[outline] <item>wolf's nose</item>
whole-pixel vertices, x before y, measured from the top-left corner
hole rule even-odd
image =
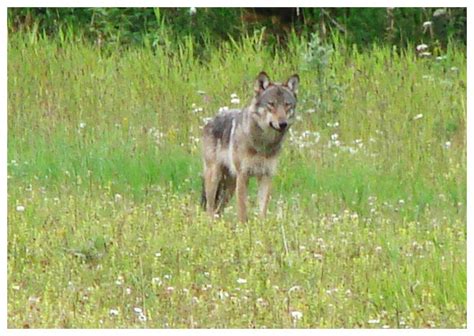
[[[279,128],[282,130],[286,129],[286,128],[288,125],[288,123],[286,122],[280,122],[279,124]]]

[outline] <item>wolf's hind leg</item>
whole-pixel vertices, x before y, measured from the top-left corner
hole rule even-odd
[[[215,203],[218,186],[222,175],[221,170],[216,164],[209,165],[205,168],[204,177],[204,183],[206,203],[206,212],[213,217],[216,210],[216,205]]]
[[[236,186],[236,178],[230,174],[230,172],[226,169],[224,169],[219,185],[218,191],[216,197],[216,203],[217,213],[221,213],[234,194]]]

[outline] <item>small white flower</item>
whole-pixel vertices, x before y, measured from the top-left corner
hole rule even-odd
[[[126,294],[129,295],[130,295],[132,291],[130,287],[129,289],[128,286],[125,290]]]
[[[171,293],[172,292],[176,289],[175,288],[171,286],[170,286],[166,288],[167,292]]]
[[[189,10],[189,14],[191,15],[195,15],[197,11],[196,7],[190,7]]]
[[[112,316],[117,316],[119,315],[119,311],[116,309],[110,309],[109,311],[109,315]]]
[[[369,319],[368,322],[370,324],[376,324],[380,323],[380,319]]]
[[[426,28],[424,29],[431,27],[432,25],[432,21],[425,21],[423,24],[423,28]]]
[[[338,139],[338,135],[339,134],[335,133],[331,135],[331,140],[336,141]]]
[[[84,122],[80,122],[79,124],[79,128],[84,129],[86,127],[86,123]]]
[[[163,282],[162,282],[161,278],[157,277],[153,277],[155,278],[152,278],[152,284],[154,285],[161,286]]]
[[[320,261],[324,260],[323,259],[323,255],[318,253],[314,253],[314,258]]]
[[[30,296],[28,299],[29,303],[33,305],[38,303],[40,300],[41,299],[35,296]]]
[[[444,146],[446,149],[450,148],[452,143],[450,141],[446,141],[444,144]]]
[[[161,253],[160,252],[156,252],[155,255],[155,257],[159,258],[161,255]]]
[[[421,57],[430,57],[432,54],[429,52],[422,52],[418,55]]]
[[[224,107],[220,107],[218,111],[219,113],[224,112],[230,109],[229,108],[228,106],[222,106]]]
[[[422,118],[423,118],[423,114],[419,113],[421,114],[418,114],[413,117],[413,120],[418,120]]]
[[[173,277],[172,276],[168,274],[165,274],[164,277],[164,279],[169,280]]]
[[[231,99],[238,98],[238,95],[235,93],[233,93],[230,95]]]
[[[375,249],[376,254],[377,253],[381,253],[382,251],[382,247],[381,246],[377,246]]]
[[[301,290],[301,286],[296,285],[292,287],[288,290],[288,293],[292,293],[292,292]]]
[[[314,113],[317,111],[313,108],[309,109],[305,112],[310,113]]]
[[[428,45],[424,44],[420,44],[416,46],[416,50],[419,52],[422,52],[428,49]]]
[[[295,320],[299,320],[303,317],[303,313],[299,311],[292,311],[291,313],[291,317]]]
[[[24,212],[25,211],[25,207],[23,205],[20,205],[16,206],[16,211],[20,212]]]
[[[140,322],[145,322],[147,321],[147,317],[143,314],[139,314],[138,318]]]
[[[235,104],[234,105],[240,104],[240,99],[238,98],[232,98],[231,100],[231,104]]]
[[[117,193],[116,195],[115,193],[114,199],[116,203],[120,202],[122,199],[122,195],[121,195]]]
[[[115,284],[119,286],[123,284],[124,280],[123,276],[119,275],[116,280],[115,283]]]
[[[133,310],[135,314],[142,314],[143,312],[143,310],[142,309],[138,307],[134,307]]]
[[[210,117],[204,117],[206,118],[202,118],[202,122],[205,124],[206,124],[213,119]]]
[[[456,67],[454,66],[449,69],[454,72],[456,72],[460,70]]]
[[[242,284],[246,284],[247,282],[247,280],[242,278],[238,278],[237,281],[237,283]]]

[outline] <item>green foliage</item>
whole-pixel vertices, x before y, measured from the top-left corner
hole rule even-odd
[[[405,47],[408,43],[423,42],[444,47],[449,39],[466,44],[466,8],[435,9],[431,8],[300,8],[298,11],[294,8],[123,8],[8,8],[8,25],[10,32],[21,30],[32,31],[50,36],[67,36],[74,39],[85,39],[102,47],[111,47],[147,44],[156,48],[173,41],[191,38],[196,44],[196,53],[205,56],[207,44],[233,39],[238,41],[242,35],[250,35],[256,30],[266,29],[265,42],[276,46],[287,42],[288,33],[295,30],[300,35],[308,36],[316,31],[323,40],[328,40],[336,32],[343,35],[345,43],[349,46],[354,44],[364,48],[369,47],[374,43],[385,43]],[[433,26],[429,29],[422,26],[425,21],[433,21]]]

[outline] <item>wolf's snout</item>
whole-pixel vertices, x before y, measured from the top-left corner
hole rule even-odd
[[[288,125],[289,124],[285,121],[281,121],[283,122],[279,122],[279,127],[281,130],[285,130]]]

